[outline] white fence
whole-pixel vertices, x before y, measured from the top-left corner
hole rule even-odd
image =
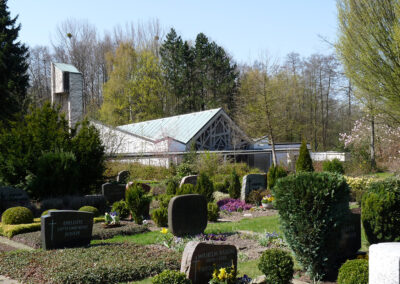
[[[350,159],[350,153],[349,153],[329,151],[327,152],[311,152],[310,155],[312,160],[315,161],[323,161],[330,160],[330,161],[336,158],[337,159],[342,162],[349,161]]]

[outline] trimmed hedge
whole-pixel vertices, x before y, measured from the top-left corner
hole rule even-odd
[[[344,170],[343,163],[341,162],[336,158],[331,161],[328,160],[323,162],[322,167],[323,171],[336,173],[343,174],[344,174],[345,171]]]
[[[276,248],[272,248],[264,251],[260,259],[258,266],[259,270],[265,274],[267,284],[290,284],[293,277],[294,269],[294,263],[291,256],[289,252]]]
[[[43,211],[41,215],[42,216],[48,215],[49,211],[56,211],[59,209],[50,209]]]
[[[362,199],[362,212],[361,217],[367,240],[371,244],[383,242],[400,242],[400,179],[389,178],[384,180],[372,182],[369,185],[368,190],[364,195]]]
[[[191,280],[186,278],[186,274],[179,271],[170,270],[166,270],[161,273],[157,275],[152,279],[152,283],[155,284],[192,284]]]
[[[369,280],[369,275],[368,260],[362,259],[357,259],[353,260],[348,260],[340,267],[337,282],[339,284],[368,284]]]
[[[30,251],[17,251],[10,253],[0,253],[0,274],[22,282],[38,283],[116,283],[141,280],[161,272],[167,269],[178,270],[180,267],[180,254],[176,252],[160,246],[143,246],[131,243],[125,243],[121,244],[105,244],[98,246],[92,246],[88,248],[80,248],[44,251],[40,250]]]
[[[100,213],[98,209],[92,206],[85,206],[81,207],[78,211],[84,212],[88,212],[93,213],[93,216],[96,217],[100,216]]]
[[[11,238],[16,235],[19,234],[30,232],[40,231],[41,229],[41,223],[32,223],[28,224],[23,224],[11,225],[1,224],[0,227],[0,234],[6,237]]]
[[[34,217],[32,211],[25,207],[13,207],[8,209],[2,214],[2,223],[5,225],[28,224],[33,223],[33,219]]]
[[[297,259],[301,264],[310,274],[312,278],[321,279],[334,265],[336,261],[335,246],[332,246],[338,238],[338,233],[345,222],[350,215],[349,204],[349,187],[342,175],[324,172],[320,173],[310,172],[300,172],[298,174],[279,179],[273,189],[275,200],[275,205],[279,212],[282,228],[286,239],[290,247],[294,252]]]

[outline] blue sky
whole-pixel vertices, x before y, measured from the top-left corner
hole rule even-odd
[[[166,28],[174,27],[183,39],[194,39],[198,33],[202,32],[222,46],[240,63],[251,62],[266,50],[272,57],[281,58],[293,51],[305,57],[317,52],[326,54],[332,51],[327,44],[322,41],[319,36],[323,36],[332,42],[336,39],[337,22],[336,17],[336,0],[250,0],[246,1],[232,0],[185,0],[70,0],[9,0],[8,5],[12,16],[19,15],[19,21],[22,25],[20,40],[30,46],[41,45],[50,45],[50,37],[55,31],[58,24],[67,19],[87,20],[96,27],[101,34],[105,29],[111,31],[115,25],[124,25],[129,22],[136,23],[140,21],[146,22],[153,19],[159,19],[161,25]]]

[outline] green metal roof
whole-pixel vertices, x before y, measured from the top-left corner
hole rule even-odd
[[[159,119],[124,125],[117,127],[117,128],[139,136],[145,137],[154,140],[158,140],[166,137],[170,137],[185,144],[187,144],[218,112],[223,109],[219,108],[204,111],[181,115]]]
[[[60,63],[54,63],[55,66],[59,69],[64,72],[79,73],[80,73],[76,67],[70,64]]]

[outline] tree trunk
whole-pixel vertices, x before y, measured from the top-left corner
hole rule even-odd
[[[371,118],[371,125],[370,148],[370,154],[371,164],[371,168],[374,169],[376,168],[375,153],[375,126],[374,115],[372,115]]]

